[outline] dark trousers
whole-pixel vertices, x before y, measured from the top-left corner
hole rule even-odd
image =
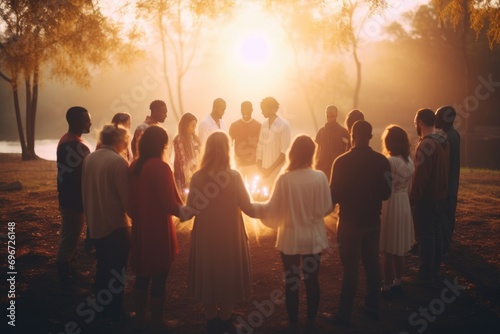
[[[380,287],[381,281],[379,251],[379,244],[380,228],[371,228],[369,229],[344,230],[341,237],[338,238],[340,259],[343,267],[343,275],[341,292],[338,311],[339,315],[342,319],[350,321],[358,285],[358,279],[359,275],[358,271],[360,258],[362,261],[366,276],[366,292],[364,305],[367,310],[375,312],[379,310]]]
[[[448,196],[446,203],[445,214],[446,218],[443,225],[443,253],[447,254],[450,248],[455,227],[456,216],[457,198],[456,196]]]
[[[115,230],[106,237],[97,239],[92,239],[96,250],[96,255],[97,259],[95,281],[95,289],[96,299],[104,308],[103,315],[114,318],[120,316],[122,310],[123,298],[125,287],[125,275],[128,259],[130,247],[130,228],[124,227]]]
[[[134,286],[136,290],[139,290],[146,295],[151,284],[150,293],[151,297],[163,297],[165,294],[165,286],[168,275],[168,271],[154,276],[148,276],[136,277],[135,285]]]
[[[419,274],[424,278],[432,278],[439,270],[441,264],[443,253],[443,226],[445,223],[445,201],[432,201],[419,201],[414,208],[414,220],[416,239],[419,245],[419,253],[420,261]]]
[[[307,318],[310,320],[315,320],[318,311],[320,296],[320,290],[318,277],[319,271],[321,253],[305,255],[286,255],[281,252],[281,256],[284,267],[286,283],[285,284],[285,289],[286,307],[289,320],[292,322],[298,321],[299,297],[299,290],[301,282],[300,272],[301,258],[302,260],[302,272],[306,287],[307,301]]]

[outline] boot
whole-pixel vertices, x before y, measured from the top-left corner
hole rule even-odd
[[[61,283],[61,289],[64,294],[76,297],[82,297],[90,294],[90,292],[77,286],[71,276],[70,267],[69,262],[63,261],[56,261],[56,266],[60,283]]]
[[[237,329],[232,320],[232,318],[228,318],[230,319],[224,320],[220,319],[220,332],[224,334],[235,334],[237,333]]]
[[[61,283],[66,284],[70,283],[71,276],[70,271],[70,267],[69,262],[65,261],[56,261],[56,265],[58,274],[59,280]]]
[[[306,334],[317,334],[318,332],[316,324],[316,320],[307,319],[306,324]]]
[[[164,296],[160,297],[150,297],[151,305],[151,333],[162,333],[167,332],[174,329],[178,326],[178,320],[163,320],[164,302],[165,304]]]
[[[147,302],[148,296],[147,291],[138,290],[134,290],[133,294],[134,306],[136,313],[136,328],[141,330],[146,328],[150,320],[147,318]]]
[[[220,319],[217,317],[216,317],[212,319],[207,319],[207,329],[206,333],[209,334],[219,334],[220,330],[219,329],[219,325]]]
[[[84,272],[79,271],[76,267],[77,267],[76,262],[70,262],[69,265],[69,272],[72,279],[78,281],[83,281],[87,279],[90,273],[88,271]]]

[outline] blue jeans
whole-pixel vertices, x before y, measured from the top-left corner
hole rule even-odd
[[[415,205],[414,212],[414,222],[416,237],[419,247],[419,252],[420,262],[419,273],[423,278],[428,279],[432,278],[439,270],[443,255],[443,227],[445,223],[445,200],[440,201],[422,200]]]
[[[338,311],[340,318],[350,321],[358,285],[358,279],[359,275],[358,271],[359,265],[359,261],[362,260],[366,276],[366,292],[364,304],[365,308],[370,311],[378,312],[379,307],[381,276],[380,271],[379,246],[380,227],[372,228],[349,230],[343,230],[341,235],[338,236],[340,258],[343,268],[343,275],[341,292]]]

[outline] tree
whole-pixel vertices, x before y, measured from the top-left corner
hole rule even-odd
[[[200,39],[203,29],[207,27],[208,22],[219,15],[228,12],[234,5],[234,0],[214,0],[210,1],[196,0],[140,0],[137,4],[138,13],[139,17],[150,19],[159,34],[162,54],[163,72],[173,114],[178,121],[184,112],[183,93],[183,80],[186,74],[190,70],[194,57],[200,53]],[[174,65],[170,64],[173,59]]]
[[[386,1],[380,0],[357,1],[345,0],[340,1],[323,1],[323,21],[324,31],[323,35],[327,44],[336,49],[340,49],[350,52],[356,68],[356,77],[355,86],[353,94],[353,108],[358,108],[362,77],[362,65],[359,56],[358,50],[363,37],[363,28],[368,19],[377,11],[383,9],[387,6]]]
[[[318,130],[319,126],[316,113],[317,106],[315,104],[315,93],[319,92],[317,85],[318,81],[322,81],[317,74],[327,72],[331,58],[326,53],[322,52],[318,37],[318,28],[317,21],[314,17],[314,9],[319,6],[320,1],[291,1],[269,0],[266,5],[266,10],[274,15],[282,27],[288,42],[292,50],[292,57],[295,70],[295,78],[301,91],[304,95],[315,130]],[[311,70],[312,64],[318,64],[324,72]],[[310,60],[315,58],[315,62]]]
[[[112,59],[121,64],[128,62],[138,53],[131,43],[125,43],[119,36],[119,30],[106,20],[91,0],[62,1],[58,0],[37,1],[23,0],[0,0],[0,77],[8,82],[12,88],[18,133],[22,151],[22,160],[32,160],[37,158],[35,151],[35,129],[38,97],[41,80],[44,70],[53,78],[62,82],[72,81],[81,86],[88,88],[92,77],[90,72],[94,67],[111,64]],[[24,129],[21,115],[20,96],[20,82],[24,83],[25,109],[25,118],[26,128]]]
[[[332,75],[332,71],[339,74],[338,59],[329,51],[343,49],[351,44],[349,33],[344,23],[338,21],[339,15],[339,1],[328,1],[320,0],[316,1],[298,0],[267,0],[266,10],[276,16],[286,34],[293,53],[293,57],[297,81],[305,97],[314,126],[317,130],[319,126],[315,111],[318,107],[315,103],[319,92],[324,91],[326,86],[331,98],[339,88],[339,80],[333,80],[334,85],[327,86],[333,81],[321,76],[321,74]],[[353,53],[359,73],[354,95],[354,105],[358,104],[361,68],[357,53]],[[385,7],[385,0],[368,0],[366,3],[370,12]],[[318,64],[317,69],[311,69],[314,64]],[[335,39],[339,36],[343,41]],[[342,91],[346,87],[341,86]],[[326,39],[327,43],[323,43]]]
[[[463,69],[465,78],[464,83],[464,88],[465,96],[469,96],[471,85],[471,79],[470,58],[467,45],[469,35],[473,31],[477,40],[480,34],[485,31],[489,44],[491,50],[495,44],[500,44],[500,1],[496,0],[432,0],[432,3],[436,9],[443,25],[450,25],[461,35],[462,39],[461,50],[463,58]],[[465,165],[469,166],[468,151],[468,144],[467,135],[469,131],[469,115],[474,111],[468,104],[464,105],[466,117],[465,118],[465,136],[464,145]]]
[[[439,16],[444,24],[448,23],[452,25],[455,29],[459,29],[463,32],[470,31],[474,31],[477,40],[480,33],[485,32],[488,39],[490,50],[496,44],[500,44],[500,1],[494,0],[432,0],[431,2],[437,10]]]

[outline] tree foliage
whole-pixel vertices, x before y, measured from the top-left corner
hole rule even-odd
[[[495,44],[500,44],[500,1],[496,0],[433,0],[431,1],[437,10],[439,16],[444,23],[448,22],[456,29],[470,29],[475,32],[477,40],[480,33],[485,31],[489,44],[491,50]],[[463,28],[464,21],[470,23]]]
[[[387,7],[387,2],[383,0],[344,0],[340,1],[323,1],[324,14],[323,17],[324,36],[326,43],[335,49],[343,50],[350,53],[355,64],[356,70],[356,77],[354,90],[352,108],[359,108],[359,97],[362,79],[362,63],[360,59],[358,50],[361,44],[365,42],[363,39],[370,36],[364,36],[364,29],[366,21],[375,13],[381,11]]]
[[[500,1],[496,0],[432,0],[432,3],[436,9],[442,24],[445,25],[451,25],[462,37],[462,44],[461,48],[464,65],[463,70],[465,75],[464,86],[465,95],[469,94],[472,87],[471,66],[471,55],[467,47],[469,31],[474,31],[477,42],[483,30],[487,37],[490,50],[493,50],[495,44],[500,44]],[[465,164],[467,167],[469,163],[468,152],[468,141],[466,138],[465,143]],[[465,133],[469,132],[469,117],[465,118]],[[473,110],[465,106],[469,114]]]
[[[358,103],[361,80],[361,64],[357,53],[359,38],[363,24],[355,24],[355,12],[362,4],[366,10],[365,20],[373,13],[384,9],[387,4],[385,0],[352,1],[346,0],[338,1],[320,0],[316,1],[296,0],[267,0],[267,10],[275,15],[287,34],[289,42],[294,52],[295,66],[298,81],[308,103],[310,113],[315,127],[318,128],[318,123],[314,109],[318,107],[313,102],[317,93],[317,85],[311,84],[319,80],[318,72],[329,72],[328,68],[338,68],[337,62],[332,55],[332,51],[348,51],[356,65],[356,82],[353,97],[353,106],[356,107]],[[326,89],[333,97],[338,87],[332,85],[328,87],[323,86],[322,89]],[[319,64],[319,71],[310,71],[313,62]],[[300,61],[301,56],[306,59],[305,63]],[[317,56],[312,56],[313,52]]]
[[[178,121],[184,112],[183,83],[186,74],[191,68],[193,60],[201,50],[200,39],[203,32],[208,32],[210,22],[233,9],[234,0],[213,0],[209,1],[199,0],[140,0],[137,4],[137,10],[138,16],[149,20],[159,35],[161,46],[164,78],[167,87],[170,105],[174,115]]]
[[[35,126],[39,86],[44,73],[51,78],[62,82],[71,81],[83,87],[89,87],[92,79],[92,70],[96,67],[116,63],[121,64],[126,63],[139,53],[131,43],[124,42],[119,34],[119,30],[103,16],[94,2],[90,0],[75,0],[71,1],[55,0],[40,1],[20,0],[0,0],[0,69],[1,77],[10,83],[14,100],[14,105],[23,160],[35,159]],[[19,98],[19,84],[24,83],[25,111],[26,129],[23,128]]]

